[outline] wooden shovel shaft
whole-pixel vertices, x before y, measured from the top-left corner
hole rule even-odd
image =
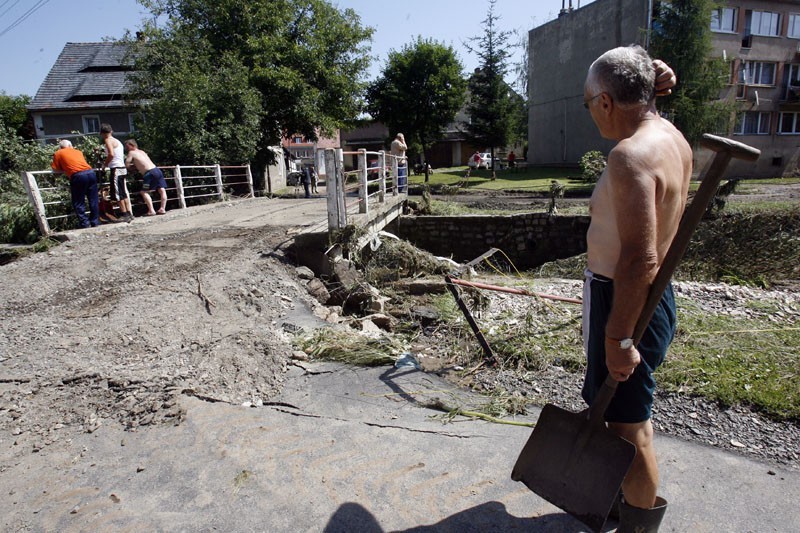
[[[732,158],[754,161],[759,157],[760,151],[742,143],[708,134],[704,134],[701,141],[702,146],[716,152],[714,159],[706,174],[702,179],[700,186],[691,203],[684,213],[676,234],[653,281],[646,301],[634,330],[634,344],[638,344],[671,278],[685,251],[692,236],[716,190],[726,168]],[[595,422],[600,422],[616,390],[618,382],[609,374],[590,409],[589,417]]]

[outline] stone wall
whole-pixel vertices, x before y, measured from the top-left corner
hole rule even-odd
[[[464,262],[474,259],[493,247],[501,249],[507,255],[518,269],[530,269],[553,260],[577,255],[586,252],[586,233],[590,220],[588,216],[550,216],[545,213],[528,213],[519,215],[491,216],[478,215],[464,216],[402,216],[394,227],[400,237],[427,251],[439,256],[452,257],[455,261]]]

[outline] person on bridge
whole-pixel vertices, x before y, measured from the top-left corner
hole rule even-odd
[[[408,178],[408,173],[406,157],[405,155],[408,148],[404,137],[403,133],[398,133],[391,144],[390,151],[391,155],[397,157],[397,183],[398,191],[401,192],[405,190],[406,182]]]
[[[140,193],[146,204],[148,209],[147,216],[162,215],[166,213],[167,196],[166,191],[167,184],[162,172],[151,160],[146,152],[138,148],[138,143],[133,139],[128,139],[125,143],[128,153],[125,162],[127,168],[133,167],[144,177],[144,187]],[[158,191],[160,198],[160,209],[155,212],[153,202],[148,191]]]
[[[55,152],[51,166],[55,172],[63,173],[68,176],[70,183],[71,202],[81,228],[95,227],[99,225],[99,209],[98,182],[96,173],[87,162],[82,152],[74,148],[69,140],[62,140],[59,144],[59,149]],[[86,214],[86,200],[89,204],[89,218]]]
[[[113,130],[110,124],[103,123],[100,128],[100,135],[103,140],[103,147],[106,155],[103,166],[110,170],[110,201],[114,202],[118,202],[120,213],[119,220],[131,222],[133,219],[126,181],[127,170],[125,164],[124,148],[122,143],[113,136]]]
[[[587,265],[583,304],[583,334],[588,366],[581,396],[591,406],[608,375],[620,383],[605,415],[609,428],[636,446],[636,456],[622,484],[623,498],[619,505],[619,531],[657,531],[668,503],[657,495],[659,476],[653,441],[651,414],[655,384],[653,374],[663,361],[676,330],[676,312],[672,286],[668,286],[638,345],[634,345],[634,329],[644,306],[652,283],[675,235],[685,207],[692,169],[692,149],[680,132],[657,112],[655,103],[660,77],[646,51],[638,46],[615,48],[603,54],[590,65],[584,87],[583,101],[602,137],[618,142],[608,155],[608,164],[597,183],[590,202],[591,220],[587,235]]]

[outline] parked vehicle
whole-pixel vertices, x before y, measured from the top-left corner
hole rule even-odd
[[[492,165],[491,164],[491,153],[487,152],[479,153],[480,157],[480,162],[476,163],[471,157],[468,165],[473,168],[484,169],[490,169]],[[501,159],[495,156],[494,160],[496,169],[501,169]]]

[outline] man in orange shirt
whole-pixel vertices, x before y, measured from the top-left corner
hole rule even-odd
[[[93,169],[89,166],[81,152],[73,147],[69,140],[62,140],[59,144],[59,149],[54,153],[52,167],[55,172],[65,173],[68,177],[70,182],[71,201],[81,228],[94,227],[99,226],[99,205],[97,177]],[[88,199],[89,207],[89,218],[86,214],[86,199]]]

